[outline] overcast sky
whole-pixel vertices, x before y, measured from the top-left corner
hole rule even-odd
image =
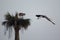
[[[60,40],[60,0],[0,0],[0,40],[9,40],[8,37],[8,31],[6,36],[5,37],[4,32],[4,28],[1,24],[4,20],[4,15],[8,12],[10,12],[11,16],[13,13],[13,16],[16,12],[20,13],[21,12],[26,13],[26,16],[23,18],[28,18],[32,20],[30,20],[31,24],[28,28],[28,29],[24,31],[25,30],[21,30],[20,33],[20,39],[23,40]],[[41,19],[37,20],[38,19],[34,16],[37,14],[47,15],[50,19],[51,18],[52,21],[56,23],[56,25],[54,25],[45,19]],[[14,40],[14,31],[13,29],[12,35],[10,39],[10,40]],[[22,33],[22,31],[23,31],[23,32]]]

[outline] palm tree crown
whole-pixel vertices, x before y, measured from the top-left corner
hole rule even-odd
[[[7,21],[2,22],[2,25],[6,25],[6,27],[13,27],[11,26],[15,27],[15,21],[16,21],[16,25],[20,26],[18,27],[21,28],[23,27],[25,30],[28,26],[29,24],[30,26],[30,19],[27,19],[19,18],[16,20],[15,20],[16,18],[15,17],[17,14],[15,16],[11,16],[9,13],[5,15],[5,20]]]

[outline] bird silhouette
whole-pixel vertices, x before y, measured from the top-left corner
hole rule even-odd
[[[50,20],[51,19],[44,15],[36,15],[36,18],[37,16],[39,20],[40,16],[42,18],[44,18],[51,22],[51,23],[55,25],[55,23]]]

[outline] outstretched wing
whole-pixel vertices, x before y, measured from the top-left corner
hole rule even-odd
[[[43,18],[45,18],[53,24],[55,25],[55,23],[50,20],[51,19],[46,16],[42,15]]]

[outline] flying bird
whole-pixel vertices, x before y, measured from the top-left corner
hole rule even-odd
[[[51,23],[55,25],[55,23],[50,20],[51,19],[44,15],[36,15],[36,18],[37,16],[39,20],[40,16],[42,18],[44,18],[51,22]]]

